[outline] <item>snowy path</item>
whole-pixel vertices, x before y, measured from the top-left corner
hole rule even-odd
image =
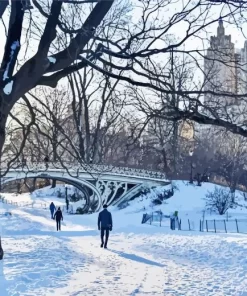
[[[100,249],[98,231],[92,230],[81,231],[77,229],[83,229],[82,225],[74,225],[75,231],[71,231],[73,225],[64,228],[65,230],[60,233],[54,232],[54,222],[42,216],[36,216],[17,209],[14,216],[9,220],[1,220],[5,230],[4,241],[5,256],[4,263],[4,284],[6,295],[15,296],[32,296],[36,295],[45,296],[57,295],[66,296],[102,295],[117,296],[134,295],[197,296],[225,296],[229,295],[236,296],[247,295],[247,235],[237,235],[191,234],[183,232],[170,233],[157,233],[164,230],[147,227],[139,228],[139,234],[130,232],[112,233],[108,250]],[[156,233],[150,234],[152,228]],[[0,295],[5,295],[2,289]]]

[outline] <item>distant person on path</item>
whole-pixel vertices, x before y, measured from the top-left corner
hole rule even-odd
[[[175,230],[177,226],[178,230],[179,228],[179,222],[178,215],[178,211],[176,211],[170,215],[171,227],[170,226],[171,230]]]
[[[50,205],[51,219],[54,219],[54,213],[56,210],[56,208],[53,202],[52,201]]]
[[[103,245],[106,250],[107,246],[109,235],[109,231],[112,231],[113,224],[112,221],[112,217],[111,213],[107,210],[107,206],[106,203],[103,207],[104,209],[99,213],[98,220],[98,229],[101,230],[101,248],[103,248]],[[104,240],[104,236],[106,236],[105,241]]]
[[[57,231],[61,230],[61,219],[63,222],[63,217],[62,212],[59,206],[58,209],[55,214],[54,217],[56,221],[57,227]]]

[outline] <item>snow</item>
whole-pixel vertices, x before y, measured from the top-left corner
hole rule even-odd
[[[37,208],[48,209],[51,202],[55,202],[54,203],[57,208],[58,206],[62,207],[66,205],[65,200],[65,185],[58,184],[55,188],[51,188],[51,186],[43,187],[45,188],[35,190],[32,194],[27,193],[21,194],[17,194],[12,193],[10,194],[6,193],[2,195],[9,204],[15,205],[19,207],[32,208]],[[73,206],[73,210],[76,211],[77,208],[81,207],[85,204],[85,200],[83,199],[76,202],[69,202]],[[78,190],[73,185],[67,185],[67,193],[69,198],[74,193]],[[60,195],[62,197],[57,197]]]
[[[13,80],[12,80],[6,84],[3,89],[4,93],[7,95],[11,94],[13,86]]]
[[[3,76],[3,81],[6,81],[4,80],[9,79],[8,75],[9,65],[10,64],[8,64]]]
[[[19,48],[20,46],[20,44],[18,40],[16,42],[15,40],[11,46],[10,60],[8,64],[7,65],[6,69],[3,76],[3,80],[6,81],[4,80],[9,79],[8,72],[9,74],[9,66],[12,61],[14,53],[18,46]],[[11,88],[12,90],[12,87]]]
[[[20,44],[18,40],[16,42],[15,40],[11,46],[11,48],[12,52],[11,52],[13,56],[15,49],[16,51],[17,47],[20,47]]]
[[[56,58],[52,57],[48,57],[48,59],[50,62],[51,63],[55,64],[56,62]]]
[[[65,186],[62,184],[56,184],[58,185],[54,188],[51,188],[51,186],[47,186],[43,188],[35,190],[32,194],[33,199],[34,198],[39,197],[47,198],[48,196],[52,197],[56,196],[57,197],[59,193],[65,195]],[[67,191],[68,195],[71,194],[73,194],[75,191],[75,187],[71,185],[66,185],[67,187]]]
[[[12,217],[0,216],[2,241],[5,254],[2,275],[0,269],[0,283],[1,295],[39,295],[43,296],[58,295],[65,296],[86,295],[160,295],[173,296],[177,295],[234,296],[247,295],[247,236],[242,234],[220,234],[183,231],[172,231],[167,228],[140,224],[143,212],[142,207],[146,205],[147,210],[157,210],[149,207],[150,199],[144,197],[130,202],[130,206],[122,210],[116,208],[110,208],[113,218],[113,229],[111,233],[107,250],[100,248],[99,232],[97,228],[97,213],[89,215],[68,215],[64,213],[64,219],[61,232],[55,232],[55,222],[50,219],[49,210],[34,208],[18,208],[10,205],[0,204],[2,212],[11,210]],[[205,203],[203,197],[207,191],[215,187],[211,184],[205,184],[201,187],[188,186],[182,182],[177,182],[179,189],[167,203],[159,207],[168,213],[177,209],[181,215],[193,217],[193,210],[200,215]],[[28,197],[33,200],[36,198],[44,201],[46,197],[40,192]],[[22,200],[27,200],[28,194],[10,197]],[[235,216],[239,210],[233,209]],[[5,194],[7,199],[11,196]]]
[[[167,200],[161,205],[155,206],[151,206],[151,200],[156,197],[156,193],[162,192],[163,189],[168,187],[161,187],[160,190],[158,188],[154,191],[147,195],[131,202],[129,202],[129,206],[121,211],[124,211],[125,213],[136,212],[142,210],[142,213],[146,212],[149,213],[161,210],[164,215],[169,215],[175,211],[178,211],[179,218],[183,221],[190,219],[191,222],[197,225],[197,230],[199,230],[199,224],[201,220],[205,217],[205,219],[211,220],[215,219],[219,220],[223,220],[227,218],[234,219],[238,218],[243,219],[247,219],[247,202],[245,202],[243,197],[239,191],[236,191],[235,197],[237,203],[244,207],[238,207],[231,209],[229,209],[227,214],[221,216],[215,213],[209,211],[205,211],[206,203],[205,197],[208,192],[214,191],[215,185],[210,183],[203,183],[201,187],[193,185],[189,185],[188,182],[177,181],[172,183],[176,189],[173,197]],[[143,209],[145,206],[145,212]]]

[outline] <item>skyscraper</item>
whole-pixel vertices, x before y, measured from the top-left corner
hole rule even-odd
[[[247,92],[247,41],[245,41],[244,46],[245,47],[241,49],[239,54],[240,54],[241,71],[240,72],[240,91],[242,94],[246,94]]]
[[[217,30],[217,36],[211,36],[210,41],[210,45],[205,56],[204,63],[204,91],[213,91],[217,93],[221,92],[236,93],[238,90],[236,67],[236,57],[235,52],[234,45],[231,41],[231,35],[225,35],[225,30],[222,19],[220,18]],[[217,103],[224,98],[226,104],[232,104],[232,98],[225,98],[214,96],[210,94],[206,94],[204,98],[205,105],[209,105]]]

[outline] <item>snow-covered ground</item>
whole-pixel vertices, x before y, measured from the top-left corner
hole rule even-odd
[[[242,230],[244,226],[247,233],[247,202],[245,202],[242,193],[237,190],[235,196],[236,202],[243,206],[229,209],[225,215],[220,215],[216,213],[208,211],[205,211],[206,205],[205,195],[209,192],[213,192],[215,188],[215,185],[210,183],[203,183],[201,187],[188,184],[188,182],[178,181],[173,182],[176,189],[173,197],[163,202],[163,205],[151,206],[151,200],[155,198],[155,194],[160,190],[153,191],[145,196],[129,202],[129,206],[121,211],[128,213],[138,213],[136,212],[149,213],[155,212],[161,210],[164,215],[169,215],[174,213],[174,211],[178,211],[178,215],[182,222],[182,226],[186,229],[188,228],[188,218],[190,222],[191,229],[199,230],[200,226],[200,220],[216,220],[217,227],[225,231],[223,223],[217,220],[231,220],[227,222],[229,228],[236,228],[235,219],[246,220],[245,222],[239,222]],[[161,225],[170,225],[169,220],[164,220]],[[230,225],[232,221],[234,225]]]
[[[60,184],[55,187],[56,188],[51,188],[51,186],[43,187],[45,188],[35,190],[32,194],[26,193],[21,194],[9,193],[2,194],[6,200],[10,203],[19,207],[30,208],[41,208],[45,209],[49,208],[51,201],[57,206],[65,206],[65,186]],[[76,202],[69,202],[73,207],[74,212],[78,207],[82,207],[85,203],[85,200],[83,199]],[[74,186],[67,185],[67,189],[68,199],[77,190]],[[59,197],[59,195],[62,196],[63,197]]]
[[[8,205],[0,205],[13,213],[10,218],[0,214],[0,220],[3,246],[5,253],[3,264],[3,275],[1,279],[0,295],[23,296],[38,295],[42,296],[57,295],[75,296],[98,295],[141,295],[158,295],[173,296],[188,295],[222,296],[229,295],[236,296],[247,295],[247,235],[239,234],[216,234],[192,232],[171,231],[167,228],[140,224],[142,214],[143,201],[133,201],[129,207],[123,210],[111,209],[114,223],[107,250],[100,248],[99,232],[97,228],[97,214],[79,216],[65,215],[61,232],[55,232],[55,222],[50,219],[49,211],[44,209],[18,208]],[[183,186],[167,204],[161,207],[169,213],[175,210],[190,215],[193,208],[201,211],[203,206],[202,191],[206,189],[203,184],[202,188]],[[198,192],[198,204],[194,203],[187,207],[188,201],[183,203],[177,195],[187,197],[188,192],[196,198]],[[147,199],[146,207],[150,210]],[[7,210],[3,208],[2,213]]]

